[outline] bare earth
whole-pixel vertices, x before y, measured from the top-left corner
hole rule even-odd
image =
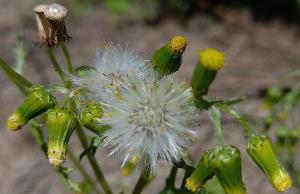
[[[172,37],[179,34],[187,36],[189,40],[189,45],[184,56],[184,63],[176,77],[189,80],[197,60],[197,48],[213,47],[224,50],[228,56],[226,66],[219,74],[210,94],[219,97],[233,97],[245,94],[250,95],[248,101],[236,107],[254,121],[252,126],[258,126],[264,113],[260,107],[261,99],[253,97],[259,89],[264,88],[277,83],[281,76],[299,67],[299,56],[300,47],[299,42],[298,29],[275,21],[270,23],[254,23],[247,13],[232,12],[226,15],[223,23],[210,23],[203,17],[195,16],[183,25],[172,19],[168,19],[155,26],[148,26],[137,23],[125,24],[120,28],[115,28],[109,23],[107,11],[102,7],[97,7],[90,13],[81,17],[69,17],[66,21],[69,33],[73,37],[68,46],[73,57],[74,63],[78,65],[91,63],[95,55],[95,50],[110,41],[127,42],[144,52],[146,57]],[[22,100],[22,96],[1,71],[0,74],[0,148],[0,194],[65,194],[70,193],[61,183],[36,145],[28,127],[18,132],[9,132],[6,128],[6,118]],[[25,68],[25,75],[35,83],[50,85],[58,81],[58,77],[51,68],[44,50],[33,46],[32,40],[35,36],[36,30],[32,8],[34,1],[0,0],[0,56],[10,64],[14,63],[12,48],[18,31],[23,30],[27,39],[29,55]],[[248,157],[245,151],[245,142],[238,126],[226,117],[224,128],[225,142],[239,146],[241,150],[243,159],[243,178],[249,193],[276,194],[261,172]],[[137,179],[137,172],[134,176],[123,178],[120,172],[120,158],[106,156],[108,150],[100,149],[97,153],[97,157],[115,192],[120,192],[122,187],[129,194]],[[191,148],[195,159],[199,158],[201,153],[214,145],[213,131],[210,123],[204,118],[201,125],[202,134],[198,142]],[[164,177],[168,174],[169,165],[161,164],[157,171],[157,179],[148,186],[144,193],[153,194],[158,192],[164,186]],[[71,140],[71,145],[77,147],[77,140],[74,134]],[[286,194],[297,194],[296,190],[291,189]],[[76,153],[81,153],[78,148]],[[83,163],[88,164],[84,159]]]

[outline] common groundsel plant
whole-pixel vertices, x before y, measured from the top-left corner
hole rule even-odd
[[[63,81],[48,87],[33,83],[15,71],[0,58],[0,67],[25,96],[23,101],[7,120],[7,127],[12,131],[17,131],[21,129],[27,124],[31,126],[33,136],[54,169],[67,187],[79,193],[109,193],[118,192],[107,181],[95,157],[97,149],[105,147],[111,150],[109,155],[116,155],[108,159],[117,159],[121,158],[120,163],[124,176],[130,176],[135,169],[141,173],[136,185],[132,186],[134,194],[140,193],[156,176],[156,169],[160,161],[169,162],[172,166],[170,173],[165,182],[165,186],[161,192],[170,194],[181,193],[210,193],[243,194],[247,193],[243,181],[241,171],[241,157],[239,149],[233,145],[224,145],[222,138],[221,112],[228,113],[242,127],[245,138],[248,142],[247,149],[249,155],[266,176],[273,187],[279,192],[283,192],[290,188],[292,184],[291,178],[278,159],[271,141],[267,136],[259,134],[252,129],[245,118],[231,107],[242,100],[239,98],[220,100],[208,96],[209,87],[213,82],[218,72],[225,65],[225,53],[212,48],[198,50],[199,60],[196,65],[190,85],[175,78],[173,73],[179,70],[182,63],[182,57],[188,42],[186,37],[176,36],[152,54],[150,60],[144,59],[140,53],[129,46],[110,43],[98,52],[94,64],[86,66],[73,67],[71,57],[64,42],[71,38],[67,33],[64,20],[68,12],[66,8],[58,4],[38,5],[34,9],[36,15],[38,30],[36,44],[45,48],[54,69]],[[216,140],[216,146],[204,152],[195,166],[190,162],[188,149],[191,141],[196,141],[199,136],[199,121],[202,114],[208,114],[215,128]],[[77,136],[82,146],[82,154],[77,157],[67,143],[74,132]],[[61,67],[54,54],[53,49],[60,49],[66,59],[66,68]],[[184,176],[180,187],[175,186],[177,169],[184,169]],[[82,174],[83,181],[79,183],[72,180],[71,173],[74,168]],[[84,166],[79,162],[86,156],[93,170],[93,175],[87,172]],[[73,169],[62,166],[67,157],[74,165]],[[86,130],[91,131],[94,137],[90,138],[86,136]],[[63,94],[63,98],[58,99],[57,95]],[[44,138],[46,132],[49,139]]]

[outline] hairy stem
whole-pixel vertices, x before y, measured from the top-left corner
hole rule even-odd
[[[247,120],[241,115],[236,111],[232,109],[226,105],[222,104],[219,104],[218,107],[225,112],[229,113],[242,127],[243,131],[245,137],[247,138],[253,135],[254,133],[254,132],[250,126]]]
[[[223,142],[222,129],[221,124],[220,113],[218,109],[214,106],[213,106],[207,111],[209,111],[209,115],[211,120],[214,125],[215,132],[217,144],[217,146],[223,146]]]

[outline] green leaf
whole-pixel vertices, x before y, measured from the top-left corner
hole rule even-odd
[[[31,88],[33,84],[21,75],[15,71],[4,61],[0,58],[0,67],[4,72],[17,87],[25,94],[29,91],[29,88]]]
[[[102,139],[98,137],[94,137],[92,138],[91,139],[91,140],[87,148],[81,153],[79,158],[80,160],[89,153],[92,153],[94,155],[96,153],[97,149],[102,142]]]

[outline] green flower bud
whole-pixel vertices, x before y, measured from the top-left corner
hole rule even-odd
[[[214,49],[209,48],[204,50],[199,51],[199,61],[194,71],[191,84],[193,89],[194,95],[198,98],[202,98],[200,97],[206,94],[207,94],[209,87],[214,80],[218,70],[222,68],[224,66],[225,60],[225,55],[224,53]]]
[[[250,137],[248,141],[248,144],[247,149],[248,153],[255,162],[259,167],[266,175],[268,179],[272,185],[277,191],[282,192],[286,191],[287,189],[291,187],[292,183],[292,181],[288,173],[279,162],[276,155],[271,141],[268,137],[261,135],[255,135],[251,137]]]
[[[267,109],[268,109],[273,105],[279,101],[282,97],[284,93],[283,94],[283,90],[279,87],[273,86],[275,87],[270,87],[267,91],[267,93],[265,99],[263,103],[263,107]]]
[[[81,125],[85,127],[90,130],[96,134],[101,136],[109,127],[109,126],[100,125],[102,124],[99,121],[99,119],[103,117],[103,113],[104,114],[100,105],[96,103],[90,102],[85,107],[81,108],[80,113],[80,121]]]
[[[206,151],[202,156],[202,157],[197,165],[195,169],[191,175],[186,181],[186,185],[185,185],[187,189],[193,192],[200,191],[200,190],[208,180],[209,180],[214,176],[214,172],[213,171],[209,165],[209,156],[210,152],[208,151]]]
[[[140,157],[136,155],[126,162],[122,170],[123,175],[125,176],[129,176],[132,172],[136,166],[140,158]]]
[[[187,40],[186,37],[180,36],[175,36],[166,44],[155,52],[152,57],[151,61],[156,71],[161,75],[165,75],[173,73],[177,71],[180,67],[182,63],[182,56],[185,50],[187,44]]]
[[[242,179],[241,170],[241,161],[240,152],[236,147],[228,145],[227,145],[223,147],[218,147],[210,154],[209,159],[209,164],[211,168],[212,168],[223,188],[226,193],[227,194],[246,194],[246,190]]]
[[[279,128],[277,128],[276,131],[276,136],[278,145],[284,147],[287,142],[288,133],[288,129],[283,127]]]
[[[55,108],[47,111],[47,123],[46,123],[48,130],[48,136],[49,140],[48,145],[48,157],[50,162],[54,167],[58,166],[63,162],[65,161],[66,154],[67,148],[67,144],[71,135],[75,128],[77,124],[77,122],[76,118],[74,114],[62,108]]]
[[[36,86],[31,89],[23,102],[12,115],[8,118],[7,123],[8,128],[11,130],[18,130],[22,128],[29,120],[35,117],[49,109],[55,106],[56,102],[55,98],[42,86]]]

